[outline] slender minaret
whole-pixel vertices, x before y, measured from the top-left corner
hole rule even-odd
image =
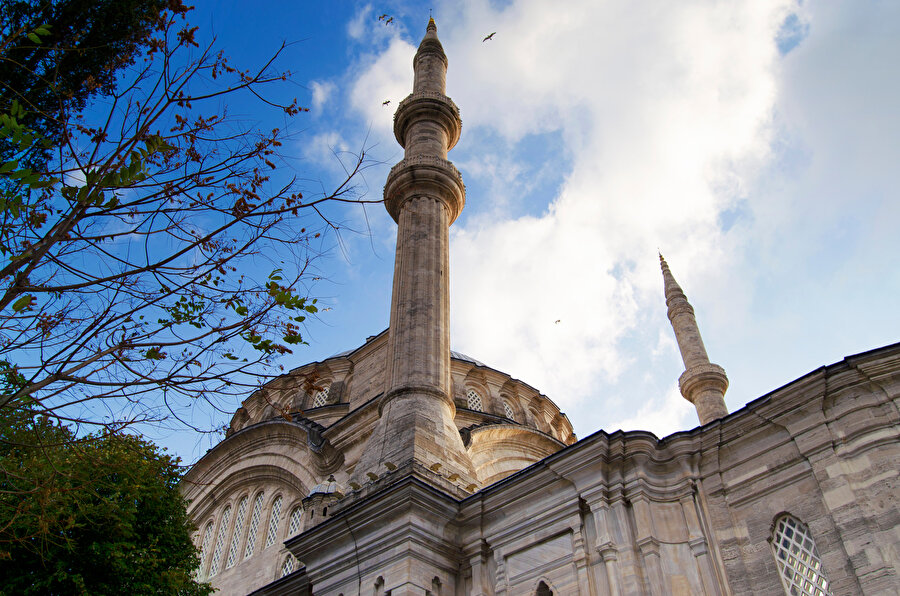
[[[414,92],[400,103],[394,118],[394,135],[405,150],[404,158],[390,170],[384,190],[385,206],[398,225],[384,392],[379,405],[380,418],[351,477],[358,484],[399,467],[415,468],[417,463],[462,487],[472,487],[476,477],[454,421],[455,406],[450,393],[449,283],[449,228],[464,207],[465,189],[460,172],[445,158],[460,137],[461,121],[457,106],[444,94],[447,60],[438,37],[435,22],[431,19],[414,59]]]
[[[701,425],[725,416],[728,412],[723,399],[728,386],[728,380],[723,368],[710,362],[702,340],[693,310],[681,288],[674,278],[663,256],[659,254],[660,258],[668,315],[672,325],[685,367],[685,372],[679,377],[679,385],[682,395],[695,406]]]

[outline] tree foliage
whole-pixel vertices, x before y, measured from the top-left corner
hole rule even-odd
[[[0,559],[0,595],[91,594],[210,594],[209,584],[199,584],[190,576],[200,562],[190,536],[192,527],[177,486],[180,475],[177,461],[141,438],[122,434],[103,437],[77,437],[72,431],[26,409],[3,408],[0,412]]]
[[[0,4],[0,34],[4,39],[2,50],[4,59],[0,61],[0,111],[8,113],[14,100],[28,111],[21,123],[54,142],[64,133],[61,124],[63,113],[83,110],[92,96],[115,91],[116,73],[124,67],[133,64],[140,51],[146,47],[153,30],[164,16],[164,9],[179,11],[187,10],[180,3],[167,0],[7,0]],[[45,163],[51,157],[47,149],[34,145],[28,155],[28,162],[32,167]],[[14,148],[9,142],[0,144],[0,157],[7,161]]]
[[[136,421],[175,417],[187,423],[191,406],[199,399],[213,403],[255,387],[281,354],[302,343],[301,324],[318,306],[303,290],[323,232],[334,227],[322,208],[330,202],[360,202],[349,185],[363,158],[348,167],[346,180],[333,191],[305,196],[299,179],[283,175],[282,129],[260,131],[228,114],[227,100],[254,98],[255,110],[271,108],[287,120],[306,111],[294,101],[278,101],[265,96],[272,84],[287,80],[287,73],[272,72],[272,61],[255,70],[240,70],[210,44],[201,46],[181,9],[163,13],[147,36],[127,47],[143,49],[134,62],[116,62],[118,82],[110,88],[104,84],[88,110],[63,109],[51,115],[60,136],[50,138],[28,121],[34,104],[26,88],[0,117],[0,137],[13,149],[0,166],[0,369],[6,388],[0,398],[0,408],[27,406],[59,422],[100,425],[109,433]],[[42,42],[40,24],[32,31],[20,27],[0,44],[0,48],[22,47],[21,36]],[[27,161],[34,146],[52,149],[53,158],[40,170]],[[74,108],[80,105],[53,86],[58,101]],[[0,49],[0,63],[18,65],[6,49]]]

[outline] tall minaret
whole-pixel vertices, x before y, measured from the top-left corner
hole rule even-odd
[[[659,254],[664,284],[665,296],[668,309],[668,317],[671,321],[686,370],[679,378],[679,385],[682,395],[695,406],[701,425],[725,416],[728,412],[723,399],[728,386],[728,380],[723,368],[710,362],[702,340],[693,310],[681,288],[674,278],[663,256]]]
[[[390,170],[384,190],[385,206],[398,225],[384,392],[379,405],[380,418],[353,473],[353,480],[360,483],[398,467],[417,463],[462,487],[475,485],[475,474],[454,421],[455,406],[450,393],[449,283],[449,228],[464,207],[465,189],[460,172],[446,159],[448,151],[457,143],[462,125],[457,106],[444,94],[447,60],[438,37],[435,21],[431,19],[414,59],[414,92],[400,103],[394,118],[394,136],[405,149],[404,158]]]

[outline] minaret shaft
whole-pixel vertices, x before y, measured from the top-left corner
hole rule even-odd
[[[445,157],[459,138],[461,124],[457,107],[444,93],[447,62],[432,19],[414,60],[415,80],[413,93],[399,104],[394,123],[395,137],[405,150],[404,159],[390,170],[384,192],[386,208],[398,225],[393,288],[386,358],[385,389],[379,405],[380,417],[353,472],[353,479],[360,483],[399,467],[426,469],[438,474],[430,479],[444,478],[439,483],[474,488],[477,478],[454,421],[455,407],[450,392],[449,285],[449,228],[464,206],[465,190],[459,172]]]
[[[450,395],[449,299],[449,279],[445,273],[449,271],[449,223],[448,214],[441,201],[428,196],[418,196],[406,202],[400,213],[390,319],[389,365],[388,392],[403,387],[420,387]]]
[[[710,361],[703,343],[693,309],[683,291],[674,278],[664,258],[660,254],[660,260],[669,319],[672,325],[686,371],[679,377],[679,385],[682,395],[695,406],[701,424],[726,416],[728,412],[724,400],[724,394],[728,386],[728,381],[724,369]]]

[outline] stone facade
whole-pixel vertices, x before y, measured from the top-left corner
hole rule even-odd
[[[687,368],[680,382],[683,395],[697,406],[703,426],[660,439],[645,431],[598,432],[577,442],[568,419],[553,402],[532,387],[449,349],[447,230],[465,203],[461,177],[446,157],[460,133],[459,111],[444,93],[446,60],[432,20],[416,56],[414,93],[399,105],[394,132],[407,153],[391,172],[385,190],[386,205],[399,227],[390,328],[356,349],[291,371],[250,395],[235,414],[225,439],[194,465],[181,484],[198,529],[202,563],[197,573],[227,595],[253,594],[339,596],[585,595],[898,594],[900,559],[900,343],[854,356],[812,372],[728,415],[722,398],[728,382],[723,370],[709,361],[690,305],[661,257],[669,315]]]

